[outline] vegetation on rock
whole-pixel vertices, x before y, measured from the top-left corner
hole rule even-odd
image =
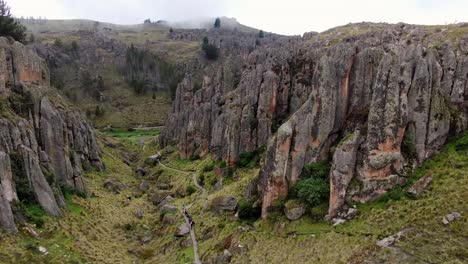
[[[22,42],[26,42],[26,28],[20,23],[11,16],[10,8],[5,0],[0,0],[0,36],[4,36],[11,37],[17,41]]]

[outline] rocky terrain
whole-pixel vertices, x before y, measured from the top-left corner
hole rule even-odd
[[[40,57],[18,42],[13,42],[5,38],[0,38],[0,45],[0,97],[1,101],[0,124],[0,170],[1,180],[0,195],[2,227],[11,232],[16,232],[15,220],[21,222],[26,220],[13,217],[13,212],[21,209],[20,203],[38,203],[47,214],[55,216],[61,216],[60,208],[66,206],[62,192],[62,188],[69,188],[85,194],[87,190],[83,177],[83,171],[93,168],[100,170],[105,169],[100,159],[100,150],[97,144],[93,128],[77,112],[69,111],[66,107],[51,89],[49,85],[49,72],[45,63]]]
[[[211,29],[196,29],[164,22],[131,26],[123,26],[79,20],[26,24],[37,40],[27,46],[0,37],[0,263],[192,263],[200,259],[204,263],[461,263],[468,262],[466,207],[468,179],[468,28],[466,24],[427,26],[362,23],[343,26],[320,33],[310,32],[300,36],[283,36],[260,32],[231,20],[229,26]],[[218,59],[208,59],[201,48],[205,38],[220,50]],[[131,83],[132,78],[144,80],[146,90],[138,95]],[[186,208],[195,224],[191,230],[182,208]],[[165,127],[132,128],[139,124],[156,126],[165,123]]]
[[[188,74],[179,86],[166,129],[161,138],[162,145],[177,143],[183,158],[210,154],[232,165],[238,164],[241,154],[267,147],[258,182],[263,218],[276,200],[284,199],[300,177],[305,165],[333,156],[330,178],[330,205],[328,217],[333,218],[350,203],[371,201],[394,186],[405,182],[404,167],[419,164],[439,150],[450,136],[458,134],[467,128],[468,64],[466,34],[450,40],[454,30],[407,25],[357,24],[301,39],[285,38],[252,51],[238,43],[231,45],[240,48],[218,63],[215,71],[211,67],[204,72],[202,86],[197,89],[192,75]],[[463,29],[466,25],[457,25],[455,30]],[[405,152],[410,145],[412,150]]]

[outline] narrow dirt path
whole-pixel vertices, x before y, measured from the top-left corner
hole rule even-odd
[[[172,168],[162,163],[158,160],[159,165],[166,169],[178,172],[183,174],[190,175],[191,173],[194,184],[201,192],[199,198],[204,199],[204,207],[206,208],[208,204],[207,196],[207,192],[205,188],[198,183],[197,178],[195,173],[188,172]],[[201,261],[199,256],[198,247],[198,243],[196,239],[195,226],[191,226],[190,222],[188,218],[183,212],[182,210],[180,211],[184,218],[186,222],[186,224],[189,228],[190,230],[190,234],[194,250],[194,263],[197,264],[201,264]],[[185,207],[186,209],[190,208],[193,204],[193,203]]]
[[[158,160],[159,166],[160,164],[163,168],[174,171],[184,174],[189,175],[191,174],[194,185],[202,192],[199,197],[200,198],[205,200],[204,203],[204,207],[207,208],[208,201],[207,198],[207,192],[205,188],[198,183],[197,178],[195,173],[193,173],[169,167],[161,162],[159,161]],[[185,208],[189,208],[192,206],[190,205]]]

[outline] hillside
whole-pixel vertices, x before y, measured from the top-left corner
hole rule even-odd
[[[164,125],[177,84],[187,70],[192,72],[206,64],[201,53],[200,47],[203,36],[218,38],[223,36],[232,37],[234,28],[242,36],[258,34],[258,30],[244,26],[231,19],[222,18],[223,31],[206,29],[178,29],[185,24],[173,25],[163,21],[155,23],[125,26],[86,20],[21,20],[28,29],[28,35],[34,35],[34,42],[29,44],[47,61],[51,70],[52,82],[69,100],[87,114],[95,126],[100,127],[112,126],[116,127],[149,126]],[[133,46],[144,60],[128,65],[128,49]],[[129,67],[140,70],[145,69],[144,77],[133,83],[128,75]],[[146,86],[142,93],[140,85]],[[207,21],[200,21],[205,25]]]
[[[203,263],[468,263],[467,241],[468,157],[468,28],[465,24],[438,26],[374,23],[347,24],[321,33],[311,32],[300,36],[283,36],[244,27],[191,28],[185,23],[167,26],[165,22],[128,26],[73,20],[36,22],[28,27],[35,40],[26,47],[9,39],[0,38],[0,206],[0,263],[194,263],[198,254]],[[201,48],[209,45],[217,47],[217,57],[209,59]]]
[[[416,199],[405,194],[406,189],[396,189],[378,201],[358,206],[359,216],[348,223],[333,227],[322,221],[313,220],[313,210],[299,221],[290,221],[281,215],[261,221],[254,222],[236,218],[230,213],[219,213],[204,210],[200,192],[187,194],[185,188],[193,184],[189,175],[155,166],[145,167],[146,175],[142,177],[136,176],[134,170],[139,165],[143,165],[147,155],[157,151],[154,136],[140,138],[137,132],[127,136],[110,138],[100,134],[101,141],[110,146],[123,142],[118,148],[104,147],[103,160],[107,167],[105,173],[88,173],[85,178],[93,197],[86,199],[75,196],[66,197],[73,205],[63,219],[43,218],[46,224],[37,230],[40,236],[32,239],[27,232],[17,236],[3,235],[0,250],[0,261],[8,263],[16,260],[55,263],[64,263],[107,263],[139,261],[143,263],[189,263],[194,260],[188,237],[173,237],[177,227],[184,222],[180,213],[162,210],[151,202],[159,194],[173,195],[176,199],[173,203],[179,208],[184,204],[192,204],[189,210],[197,225],[196,229],[202,259],[210,263],[221,263],[224,255],[234,263],[377,263],[465,263],[468,259],[465,246],[467,223],[464,218],[445,225],[441,222],[445,215],[454,212],[466,213],[466,206],[462,201],[467,199],[468,160],[466,150],[467,134],[451,142],[438,154],[409,175],[412,181],[429,174],[434,177],[434,181],[424,194]],[[236,170],[231,181],[225,182],[222,189],[210,191],[208,198],[210,202],[216,197],[228,194],[242,199],[244,186],[258,168]],[[190,162],[177,159],[178,152],[171,153],[166,150],[166,155],[162,162],[172,167],[198,174],[214,174],[208,169],[211,160],[207,159]],[[376,245],[377,241],[408,228],[412,228],[409,233],[388,248],[382,248]],[[137,161],[130,167],[122,162],[122,155],[130,151],[139,152]],[[38,252],[38,247],[46,247],[49,253],[45,256]],[[141,187],[144,181],[151,187],[147,190]],[[105,184],[110,178],[114,184],[109,187]],[[146,141],[144,146],[139,145],[140,139]]]

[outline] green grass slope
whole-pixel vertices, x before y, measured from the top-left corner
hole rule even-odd
[[[317,222],[307,215],[294,223],[279,215],[269,220],[242,221],[230,214],[216,214],[203,208],[204,199],[199,199],[200,191],[195,189],[195,193],[187,194],[187,186],[194,186],[190,174],[180,173],[157,166],[147,166],[147,174],[142,178],[135,175],[134,168],[143,165],[148,156],[160,151],[165,155],[163,162],[169,166],[209,177],[213,162],[209,159],[189,161],[179,159],[176,149],[172,147],[160,150],[156,142],[158,131],[118,131],[99,135],[103,141],[104,159],[107,169],[104,173],[89,172],[86,178],[92,197],[88,199],[66,194],[69,206],[64,218],[58,219],[44,216],[46,225],[36,229],[40,235],[36,238],[23,228],[18,236],[0,235],[0,263],[133,263],[191,263],[194,254],[188,238],[174,238],[175,228],[184,221],[178,213],[173,214],[176,224],[163,225],[159,209],[148,200],[155,193],[163,189],[172,193],[176,199],[173,203],[180,208],[183,203],[192,205],[189,210],[195,222],[201,257],[205,261],[222,254],[224,249],[228,249],[233,255],[232,263],[468,263],[468,252],[466,246],[468,238],[467,204],[468,198],[468,133],[449,143],[443,150],[410,174],[411,183],[423,175],[432,174],[435,180],[421,197],[415,199],[407,196],[404,189],[395,189],[379,200],[358,206],[359,216],[350,222],[334,227],[325,222]],[[208,199],[228,194],[240,197],[249,180],[257,175],[258,167],[237,169],[221,190],[209,190]],[[377,247],[376,241],[405,229],[412,228],[411,232],[389,249]],[[126,184],[120,192],[108,191],[102,186],[107,178]],[[442,216],[452,212],[462,213],[463,217],[447,225],[442,225]],[[138,191],[137,187],[144,178],[151,186],[147,193]],[[134,162],[130,167],[123,162],[123,156],[133,156]],[[39,245],[47,248],[49,255],[44,255],[38,251]],[[137,209],[144,213],[142,220],[135,217]]]

